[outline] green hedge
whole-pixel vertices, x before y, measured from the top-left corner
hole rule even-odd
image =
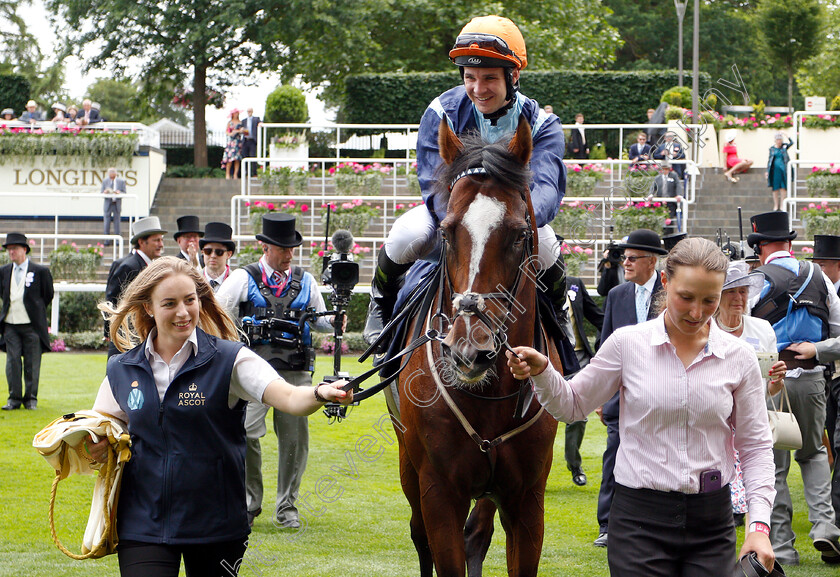
[[[166,152],[167,166],[174,166],[193,165],[194,161],[194,146],[188,146],[186,147],[172,147],[163,148]],[[207,149],[208,167],[220,167],[225,147],[208,145]]]
[[[520,82],[523,93],[543,105],[552,104],[555,114],[570,124],[577,112],[583,112],[587,123],[647,123],[646,109],[657,107],[662,93],[678,83],[678,71],[636,71],[632,72],[558,70],[554,71],[525,71]],[[347,78],[344,113],[348,123],[418,123],[427,106],[436,96],[461,82],[458,71],[443,73],[399,73],[354,75]],[[709,74],[700,73],[700,95],[712,85]],[[688,73],[685,81],[690,87],[691,79]]]
[[[16,74],[0,74],[0,110],[9,107],[13,109],[17,118],[25,111],[25,104],[29,100],[31,88],[29,81],[23,76]]]

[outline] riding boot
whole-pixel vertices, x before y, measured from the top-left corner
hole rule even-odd
[[[371,286],[370,302],[363,335],[365,342],[369,345],[376,341],[386,324],[391,320],[398,292],[402,285],[403,277],[413,263],[403,264],[394,263],[388,256],[384,248],[378,252],[378,263]]]
[[[540,289],[552,304],[558,324],[568,333],[569,322],[567,313],[565,309],[567,290],[566,267],[562,254],[558,253],[556,262],[538,276]],[[572,335],[566,335],[574,343]]]

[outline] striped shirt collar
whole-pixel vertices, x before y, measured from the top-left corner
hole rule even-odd
[[[710,326],[708,340],[703,355],[713,354],[721,359],[726,358],[726,337],[724,332],[710,318],[707,322]],[[665,310],[659,316],[644,324],[650,324],[650,346],[658,346],[671,342],[665,326],[664,320]]]

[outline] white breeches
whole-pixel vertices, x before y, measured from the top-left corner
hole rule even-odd
[[[425,205],[419,205],[405,213],[396,220],[385,243],[385,250],[388,257],[397,264],[409,264],[421,259],[432,257],[435,261],[439,246],[439,238],[436,225],[429,211]],[[539,242],[538,261],[541,270],[545,270],[555,263],[560,250],[554,231],[548,224],[538,229]]]

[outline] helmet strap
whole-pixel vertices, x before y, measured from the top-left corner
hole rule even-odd
[[[520,88],[519,82],[513,83],[513,68],[509,68],[505,67],[506,97],[507,103],[495,112],[488,114],[483,114],[484,118],[490,121],[492,126],[496,125],[498,119],[504,116],[512,108],[516,98],[516,93]],[[464,79],[464,67],[459,65],[459,70],[462,80]]]

